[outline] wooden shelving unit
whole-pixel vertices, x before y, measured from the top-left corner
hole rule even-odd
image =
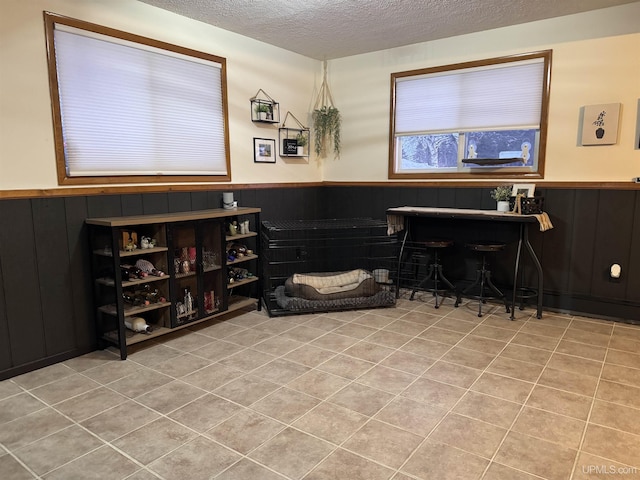
[[[227,313],[250,307],[260,308],[261,277],[255,276],[228,283],[227,268],[237,264],[249,265],[257,272],[261,272],[260,241],[256,232],[260,224],[260,208],[240,207],[235,209],[218,209],[151,215],[87,219],[92,257],[98,338],[101,346],[114,345],[119,348],[122,360],[127,357],[127,346],[144,341],[221,316]],[[149,261],[166,275],[124,280],[120,265],[135,265],[139,258]],[[230,262],[226,262],[226,243],[250,239],[253,253]],[[154,239],[158,244],[153,248],[123,250],[123,236],[129,232],[134,232],[138,238],[146,236]],[[125,301],[123,292],[154,292],[158,290],[157,303],[133,305]],[[137,333],[125,328],[125,318],[140,316],[154,329],[148,333]],[[227,225],[231,220],[250,220],[251,232],[231,236],[227,234]],[[184,293],[187,289],[192,297],[191,310],[184,312]],[[190,257],[188,266],[180,256],[187,251]]]

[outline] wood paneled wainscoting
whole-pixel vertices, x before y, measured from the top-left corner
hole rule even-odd
[[[87,234],[85,218],[136,215],[217,208],[221,207],[222,187],[216,186],[216,190],[152,191],[144,193],[74,194],[19,196],[2,195],[0,201],[0,380],[87,353],[97,348]],[[625,321],[640,321],[640,189],[555,188],[538,188],[555,228],[540,235],[532,234],[532,242],[542,261],[545,279],[544,308]],[[496,208],[488,192],[495,186],[459,186],[396,184],[315,184],[240,186],[225,186],[224,191],[232,191],[239,205],[261,207],[263,220],[367,217],[384,219],[386,209],[393,206],[413,205],[466,208]],[[622,265],[622,275],[616,282],[609,277],[609,268],[614,262]],[[461,262],[456,274],[461,279],[473,273],[469,263]],[[509,282],[509,269],[500,264],[494,267],[503,282]],[[511,251],[501,261],[512,265]],[[525,283],[535,283],[528,268]]]

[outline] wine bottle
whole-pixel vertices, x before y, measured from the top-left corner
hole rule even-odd
[[[149,275],[138,267],[131,265],[121,265],[121,273],[124,280],[132,280],[145,278]]]

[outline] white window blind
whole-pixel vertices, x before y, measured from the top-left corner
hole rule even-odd
[[[491,66],[449,71],[442,73],[427,74],[417,77],[396,78],[395,133],[400,134],[427,132],[478,130],[509,128],[535,128],[540,126],[544,73],[544,63],[543,58]]]
[[[213,61],[172,52],[63,25],[55,24],[55,53],[67,176],[170,175],[227,175],[227,159],[221,64]]]

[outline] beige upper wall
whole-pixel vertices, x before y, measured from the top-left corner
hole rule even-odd
[[[627,182],[640,174],[640,151],[633,148],[640,86],[640,1],[629,5],[483,32],[340,59],[331,62],[330,77],[334,99],[343,116],[342,140],[344,145],[342,159],[325,161],[324,176],[325,181],[382,181],[387,179],[390,94],[390,73],[546,49],[553,49],[549,123],[545,181],[580,182]],[[586,105],[622,102],[619,136],[617,145],[584,147],[578,145],[578,129],[580,108]]]
[[[390,73],[398,71],[549,48],[554,50],[551,90],[550,127],[545,181],[627,181],[640,174],[640,151],[633,148],[636,120],[637,101],[640,96],[640,2],[604,10],[350,57],[329,62],[329,78],[334,99],[343,116],[343,147],[341,159],[328,158],[306,162],[277,158],[277,164],[253,164],[252,137],[277,138],[277,127],[253,124],[250,120],[250,99],[260,87],[280,102],[282,119],[288,110],[304,123],[308,123],[321,75],[321,65],[317,61],[131,0],[2,0],[0,9],[0,110],[0,190],[55,189],[57,185],[42,11],[45,10],[226,57],[227,63],[232,183],[260,183],[334,181],[387,181]],[[581,147],[576,144],[580,106],[611,102],[623,103],[618,144],[611,146]]]
[[[51,107],[48,80],[43,15],[44,10],[225,57],[227,64],[232,183],[315,182],[321,180],[321,171],[316,161],[303,162],[295,159],[288,161],[278,158],[276,164],[255,164],[253,160],[253,137],[278,139],[278,125],[253,124],[250,119],[250,99],[261,88],[280,103],[282,120],[289,109],[301,122],[308,122],[307,115],[313,105],[312,91],[321,65],[318,61],[152,7],[133,0],[1,0],[0,5],[0,74],[0,190],[41,189],[57,188]]]

